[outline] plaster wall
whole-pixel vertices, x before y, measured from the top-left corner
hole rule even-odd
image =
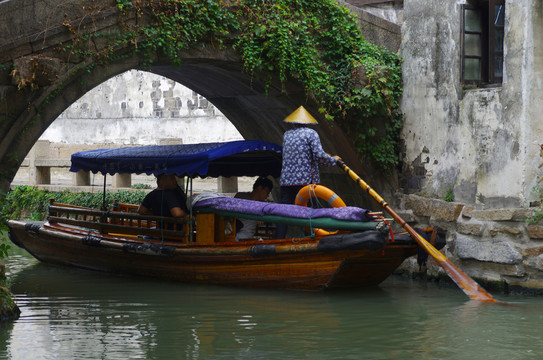
[[[401,53],[404,59],[404,94],[402,104],[406,119],[402,136],[405,146],[403,154],[402,185],[405,193],[420,193],[441,199],[448,190],[453,190],[456,200],[484,208],[494,208],[528,206],[531,201],[538,199],[538,195],[532,190],[537,181],[540,158],[539,149],[543,134],[540,116],[543,110],[540,103],[542,75],[541,71],[542,61],[541,50],[533,45],[542,39],[541,1],[506,1],[506,24],[504,46],[504,77],[502,86],[480,89],[466,89],[460,82],[461,0],[441,0],[429,2],[405,0]]]
[[[64,111],[41,136],[39,140],[48,140],[55,143],[84,144],[149,145],[154,145],[158,139],[182,139],[183,144],[191,143],[238,140],[243,138],[227,118],[212,104],[205,98],[186,87],[174,81],[152,73],[134,70],[130,70],[112,78],[88,92]]]
[[[533,178],[537,178],[535,184],[539,187],[543,186],[540,180],[543,175],[543,153],[541,145],[543,144],[543,48],[543,1],[532,0],[530,7],[523,14],[529,21],[529,27],[526,28],[526,38],[529,40],[524,47],[527,54],[525,66],[532,71],[525,73],[523,84],[528,90],[524,100],[526,104],[524,114],[526,121],[522,123],[522,133],[526,140],[526,163],[527,173],[526,177],[529,181],[525,182],[525,191],[530,193],[529,199],[533,199],[535,195],[533,190],[534,184]]]

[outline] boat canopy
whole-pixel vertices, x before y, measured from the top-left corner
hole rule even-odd
[[[242,140],[238,141],[191,144],[146,146],[91,150],[74,153],[71,157],[71,166],[70,171],[75,172],[82,170],[105,174],[128,173],[153,175],[166,174],[175,174],[179,176],[199,177],[238,176],[268,176],[279,177],[281,169],[281,146],[272,143],[255,140]]]

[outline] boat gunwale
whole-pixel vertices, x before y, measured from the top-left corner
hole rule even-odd
[[[42,235],[59,238],[84,244],[85,239],[94,239],[94,246],[126,250],[126,246],[146,245],[163,247],[172,249],[171,255],[233,256],[234,255],[256,257],[285,255],[294,254],[301,256],[315,253],[324,254],[319,248],[320,237],[313,238],[309,237],[302,238],[259,240],[236,242],[224,242],[208,244],[186,243],[156,239],[127,238],[117,235],[102,234],[59,224],[52,225],[45,221],[39,228],[27,229],[27,223],[22,221],[9,220],[10,227]],[[345,252],[356,252],[349,254],[345,254],[345,258],[357,257],[357,251],[381,251],[366,248],[354,249],[339,249],[332,252],[338,253]],[[394,245],[384,240],[382,248],[406,248],[413,247],[413,245]],[[268,250],[261,253],[255,250],[266,249],[267,246]]]

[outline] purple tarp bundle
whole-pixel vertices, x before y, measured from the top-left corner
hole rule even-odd
[[[262,216],[269,215],[307,219],[328,217],[337,220],[365,222],[370,221],[372,216],[368,215],[369,210],[351,206],[332,208],[319,208],[315,209],[302,206],[272,203],[225,197],[217,197],[198,201],[193,208],[207,207],[219,210]]]

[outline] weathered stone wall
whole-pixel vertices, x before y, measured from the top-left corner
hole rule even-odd
[[[243,138],[239,132],[225,116],[213,105],[207,99],[179,83],[161,76],[144,71],[130,70],[106,81],[84,95],[64,111],[51,125],[40,138],[55,143],[86,144],[109,143],[119,145],[155,145],[159,139],[176,138],[186,144],[191,143],[238,140]]]
[[[421,192],[431,197],[443,197],[447,190],[452,189],[457,200],[485,209],[527,206],[540,197],[533,189],[541,173],[537,166],[543,159],[539,156],[543,135],[543,123],[540,119],[543,107],[541,96],[543,57],[539,45],[543,36],[540,0],[506,1],[504,55],[504,77],[502,86],[482,89],[465,89],[460,82],[461,1],[445,0],[426,2],[405,0],[401,53],[404,58],[404,93],[402,107],[407,117],[403,133],[404,142],[402,183],[405,193]]]
[[[477,210],[474,206],[456,202],[450,202],[413,195],[400,195],[401,206],[407,210],[400,213],[405,220],[417,226],[439,226],[447,230],[447,245],[444,249],[444,254],[470,276],[485,282],[498,282],[505,288],[517,286],[524,290],[535,289],[543,292],[543,226],[526,221],[533,215],[533,210],[526,208],[509,208],[485,210]],[[419,271],[415,259],[410,259],[403,264],[403,269],[415,273]],[[430,260],[428,270],[430,274],[437,275],[443,272],[436,263]]]
[[[401,55],[404,59],[404,93],[402,107],[407,117],[402,135],[404,142],[403,165],[400,182],[404,193],[421,195],[405,195],[398,205],[414,223],[440,225],[449,231],[445,254],[471,276],[487,281],[498,281],[508,285],[543,289],[543,226],[526,222],[535,210],[529,206],[540,201],[540,195],[535,189],[543,172],[539,165],[543,160],[540,153],[543,140],[542,103],[543,65],[543,33],[542,2],[537,0],[506,1],[504,52],[504,77],[501,86],[476,89],[465,88],[460,82],[460,52],[462,1],[452,0],[421,1],[404,0]],[[448,191],[452,191],[457,203],[447,203],[434,198],[443,198]],[[413,261],[408,261],[404,266],[412,271],[418,271]],[[434,264],[431,272],[440,271]]]

